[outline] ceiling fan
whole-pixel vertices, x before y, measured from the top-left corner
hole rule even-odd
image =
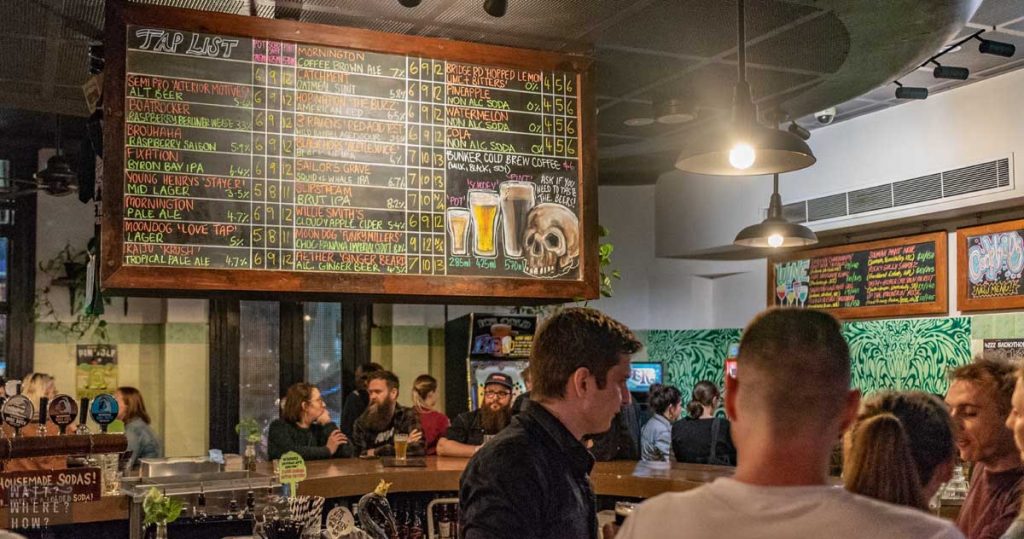
[[[61,142],[61,126],[60,117],[57,115],[56,144],[56,154],[50,157],[45,168],[35,173],[31,179],[0,178],[0,200],[7,200],[39,192],[59,197],[70,195],[78,191],[78,180],[77,175],[70,165],[67,158],[63,152]]]

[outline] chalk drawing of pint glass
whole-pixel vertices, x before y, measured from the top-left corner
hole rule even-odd
[[[496,256],[496,230],[498,222],[499,194],[494,190],[468,190],[468,200],[472,218],[473,232],[473,253],[477,256],[491,257]]]
[[[470,222],[470,211],[463,208],[447,208],[446,213],[447,229],[450,240],[451,252],[454,255],[467,255],[468,251]]]
[[[527,215],[535,204],[534,183],[522,181],[506,181],[499,185],[503,237],[503,249],[505,256],[515,258],[522,257],[522,244],[523,234],[526,228]]]

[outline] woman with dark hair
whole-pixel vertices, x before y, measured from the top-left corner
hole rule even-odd
[[[731,439],[729,419],[714,417],[715,409],[721,404],[721,396],[717,386],[712,382],[705,380],[697,383],[692,391],[692,400],[687,409],[691,419],[675,423],[672,428],[672,448],[677,461],[692,463],[736,466],[736,450]]]
[[[650,389],[648,404],[654,415],[643,427],[641,435],[641,460],[647,461],[664,462],[670,461],[671,453],[671,440],[672,424],[680,417],[682,410],[681,398],[682,394],[676,387],[669,385],[653,384]]]
[[[930,394],[915,391],[911,392],[882,392],[873,395],[863,403],[860,414],[845,436],[844,483],[847,490],[895,504],[927,510],[929,501],[941,484],[951,479],[955,456],[954,425],[945,404]]]
[[[412,394],[413,408],[418,413],[423,431],[423,439],[426,455],[435,455],[438,441],[447,431],[450,425],[450,420],[446,415],[436,410],[438,381],[427,373],[417,377],[413,385]]]
[[[348,439],[331,420],[318,388],[305,382],[299,382],[288,388],[280,419],[274,420],[269,427],[268,438],[268,454],[271,459],[279,459],[285,452],[294,451],[307,460],[350,457],[352,453]]]
[[[131,453],[129,468],[134,468],[141,458],[157,458],[162,456],[161,445],[156,435],[150,426],[150,418],[146,410],[143,398],[138,389],[130,386],[121,386],[115,392],[115,397],[118,403],[118,419],[124,423],[128,446]]]

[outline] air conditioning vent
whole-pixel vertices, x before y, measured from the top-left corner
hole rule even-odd
[[[872,212],[898,209],[902,207],[992,190],[1002,190],[1013,185],[1009,158],[997,160],[942,172],[894,182],[880,184],[847,192],[791,203],[784,207],[784,215],[792,222],[816,222]]]
[[[783,207],[783,217],[788,221],[792,223],[804,223],[807,219],[807,206],[806,201],[796,202],[797,203],[785,204]]]
[[[848,192],[849,210],[849,214],[857,214],[892,207],[892,184],[881,185]]]
[[[943,173],[943,195],[946,197],[975,192],[999,187],[999,171],[998,162],[992,162],[961,168]]]
[[[893,198],[894,206],[901,206],[938,199],[942,198],[942,179],[940,174],[933,174],[912,179],[895,182],[892,184],[893,190]]]
[[[810,221],[815,221],[845,216],[848,214],[847,209],[847,204],[846,193],[839,194],[813,199],[807,201],[808,209],[808,216]]]

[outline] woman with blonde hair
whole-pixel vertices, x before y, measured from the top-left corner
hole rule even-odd
[[[941,484],[950,479],[954,465],[955,449],[952,420],[944,403],[930,393],[915,392],[883,392],[873,395],[864,402],[859,416],[846,434],[843,473],[845,487],[850,491],[892,503],[927,510],[929,501]]]
[[[435,409],[438,400],[437,393],[438,383],[435,378],[426,374],[417,377],[413,385],[412,392],[413,409],[418,413],[423,430],[424,444],[426,455],[436,455],[436,446],[441,436],[445,434],[450,424],[449,417]]]
[[[54,377],[42,372],[34,372],[25,376],[22,382],[22,389],[21,394],[31,401],[34,409],[32,420],[32,424],[20,429],[19,434],[23,436],[38,436],[36,425],[40,413],[46,416],[46,410],[40,411],[41,400],[44,396],[49,400],[54,398],[57,394]],[[67,458],[62,456],[54,456],[50,457],[39,457],[11,459],[5,463],[4,471],[29,471],[63,469],[67,468]],[[54,436],[59,434],[58,426],[51,422],[47,422],[46,429],[46,436]],[[4,424],[5,435],[13,436],[13,429]],[[73,432],[74,427],[69,424],[67,433]]]
[[[125,431],[131,456],[128,467],[133,469],[141,458],[157,458],[162,456],[161,445],[150,425],[150,418],[146,410],[143,398],[138,389],[130,386],[121,386],[114,393],[119,406],[118,417],[125,425]]]

